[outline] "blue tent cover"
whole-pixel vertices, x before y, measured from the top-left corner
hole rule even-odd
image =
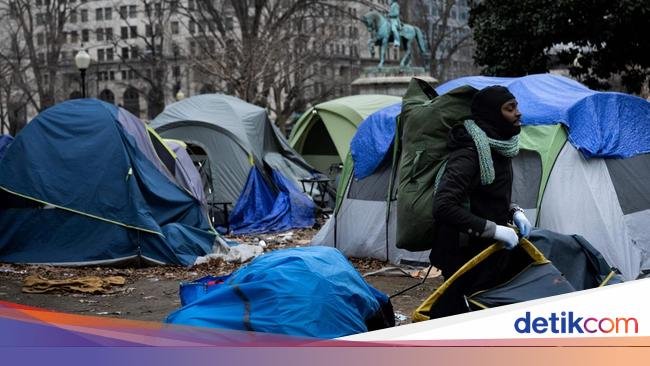
[[[517,78],[473,76],[459,78],[440,85],[436,90],[440,95],[461,86],[468,85],[478,89],[493,85],[506,86],[515,95],[522,113],[522,123],[526,125],[544,125],[562,123],[568,128],[570,142],[587,157],[626,158],[645,153],[650,152],[650,102],[638,97],[623,93],[594,91],[574,80],[554,74],[537,74]]]
[[[322,338],[334,338],[368,331],[365,321],[372,318],[380,309],[382,304],[388,303],[388,297],[370,286],[336,248],[316,246],[278,250],[265,254],[228,276],[204,278],[194,283],[181,285],[181,301],[184,306],[169,315],[165,322],[186,325]]]
[[[0,187],[6,194],[27,199],[40,207],[10,207],[0,211],[0,261],[27,263],[55,263],[82,264],[108,262],[139,257],[158,263],[189,265],[197,258],[210,252],[215,235],[201,208],[201,203],[162,174],[138,148],[134,139],[120,124],[116,106],[94,99],[77,99],[58,104],[39,114],[18,135],[0,162]]]

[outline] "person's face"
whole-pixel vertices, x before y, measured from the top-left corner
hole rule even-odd
[[[521,126],[521,114],[518,109],[518,105],[516,99],[512,99],[505,102],[501,107],[501,112],[505,120],[513,125],[518,127]]]

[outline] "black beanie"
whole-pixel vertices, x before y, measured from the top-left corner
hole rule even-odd
[[[506,87],[495,85],[483,89],[476,93],[472,100],[471,109],[472,117],[477,124],[484,130],[489,137],[497,139],[508,139],[520,133],[520,126],[516,126],[506,120],[503,116],[501,109],[504,103],[515,98]]]

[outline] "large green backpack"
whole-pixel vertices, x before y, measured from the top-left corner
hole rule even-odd
[[[397,202],[397,233],[396,247],[412,251],[421,251],[431,249],[433,244],[434,221],[433,216],[434,182],[438,171],[448,157],[449,152],[447,146],[448,134],[451,128],[469,118],[471,101],[477,90],[469,86],[459,87],[439,97],[431,86],[422,80],[413,78],[403,99],[402,110],[399,119],[399,144],[401,151],[399,166]]]

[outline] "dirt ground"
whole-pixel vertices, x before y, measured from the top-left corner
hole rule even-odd
[[[152,321],[163,321],[171,312],[180,307],[179,284],[184,281],[189,281],[208,275],[226,275],[237,269],[241,265],[216,260],[190,268],[175,266],[163,266],[143,268],[71,267],[33,266],[0,263],[0,300],[73,314],[112,317],[126,319]],[[86,276],[121,276],[126,280],[124,285],[111,287],[108,294],[90,294],[60,290],[52,293],[26,293],[22,291],[25,279],[31,275],[37,275],[50,280],[76,278]],[[423,284],[392,299],[397,325],[411,322],[411,313],[441,282],[441,277],[434,277],[426,280]],[[283,248],[306,245],[317,230],[294,231],[291,240],[278,239],[282,236],[238,237],[228,238],[240,242],[255,243],[263,240],[267,243],[266,252]],[[421,282],[420,278],[390,275],[372,275],[365,278],[371,285],[389,295]],[[352,264],[363,275],[392,265],[371,259],[351,259]]]

